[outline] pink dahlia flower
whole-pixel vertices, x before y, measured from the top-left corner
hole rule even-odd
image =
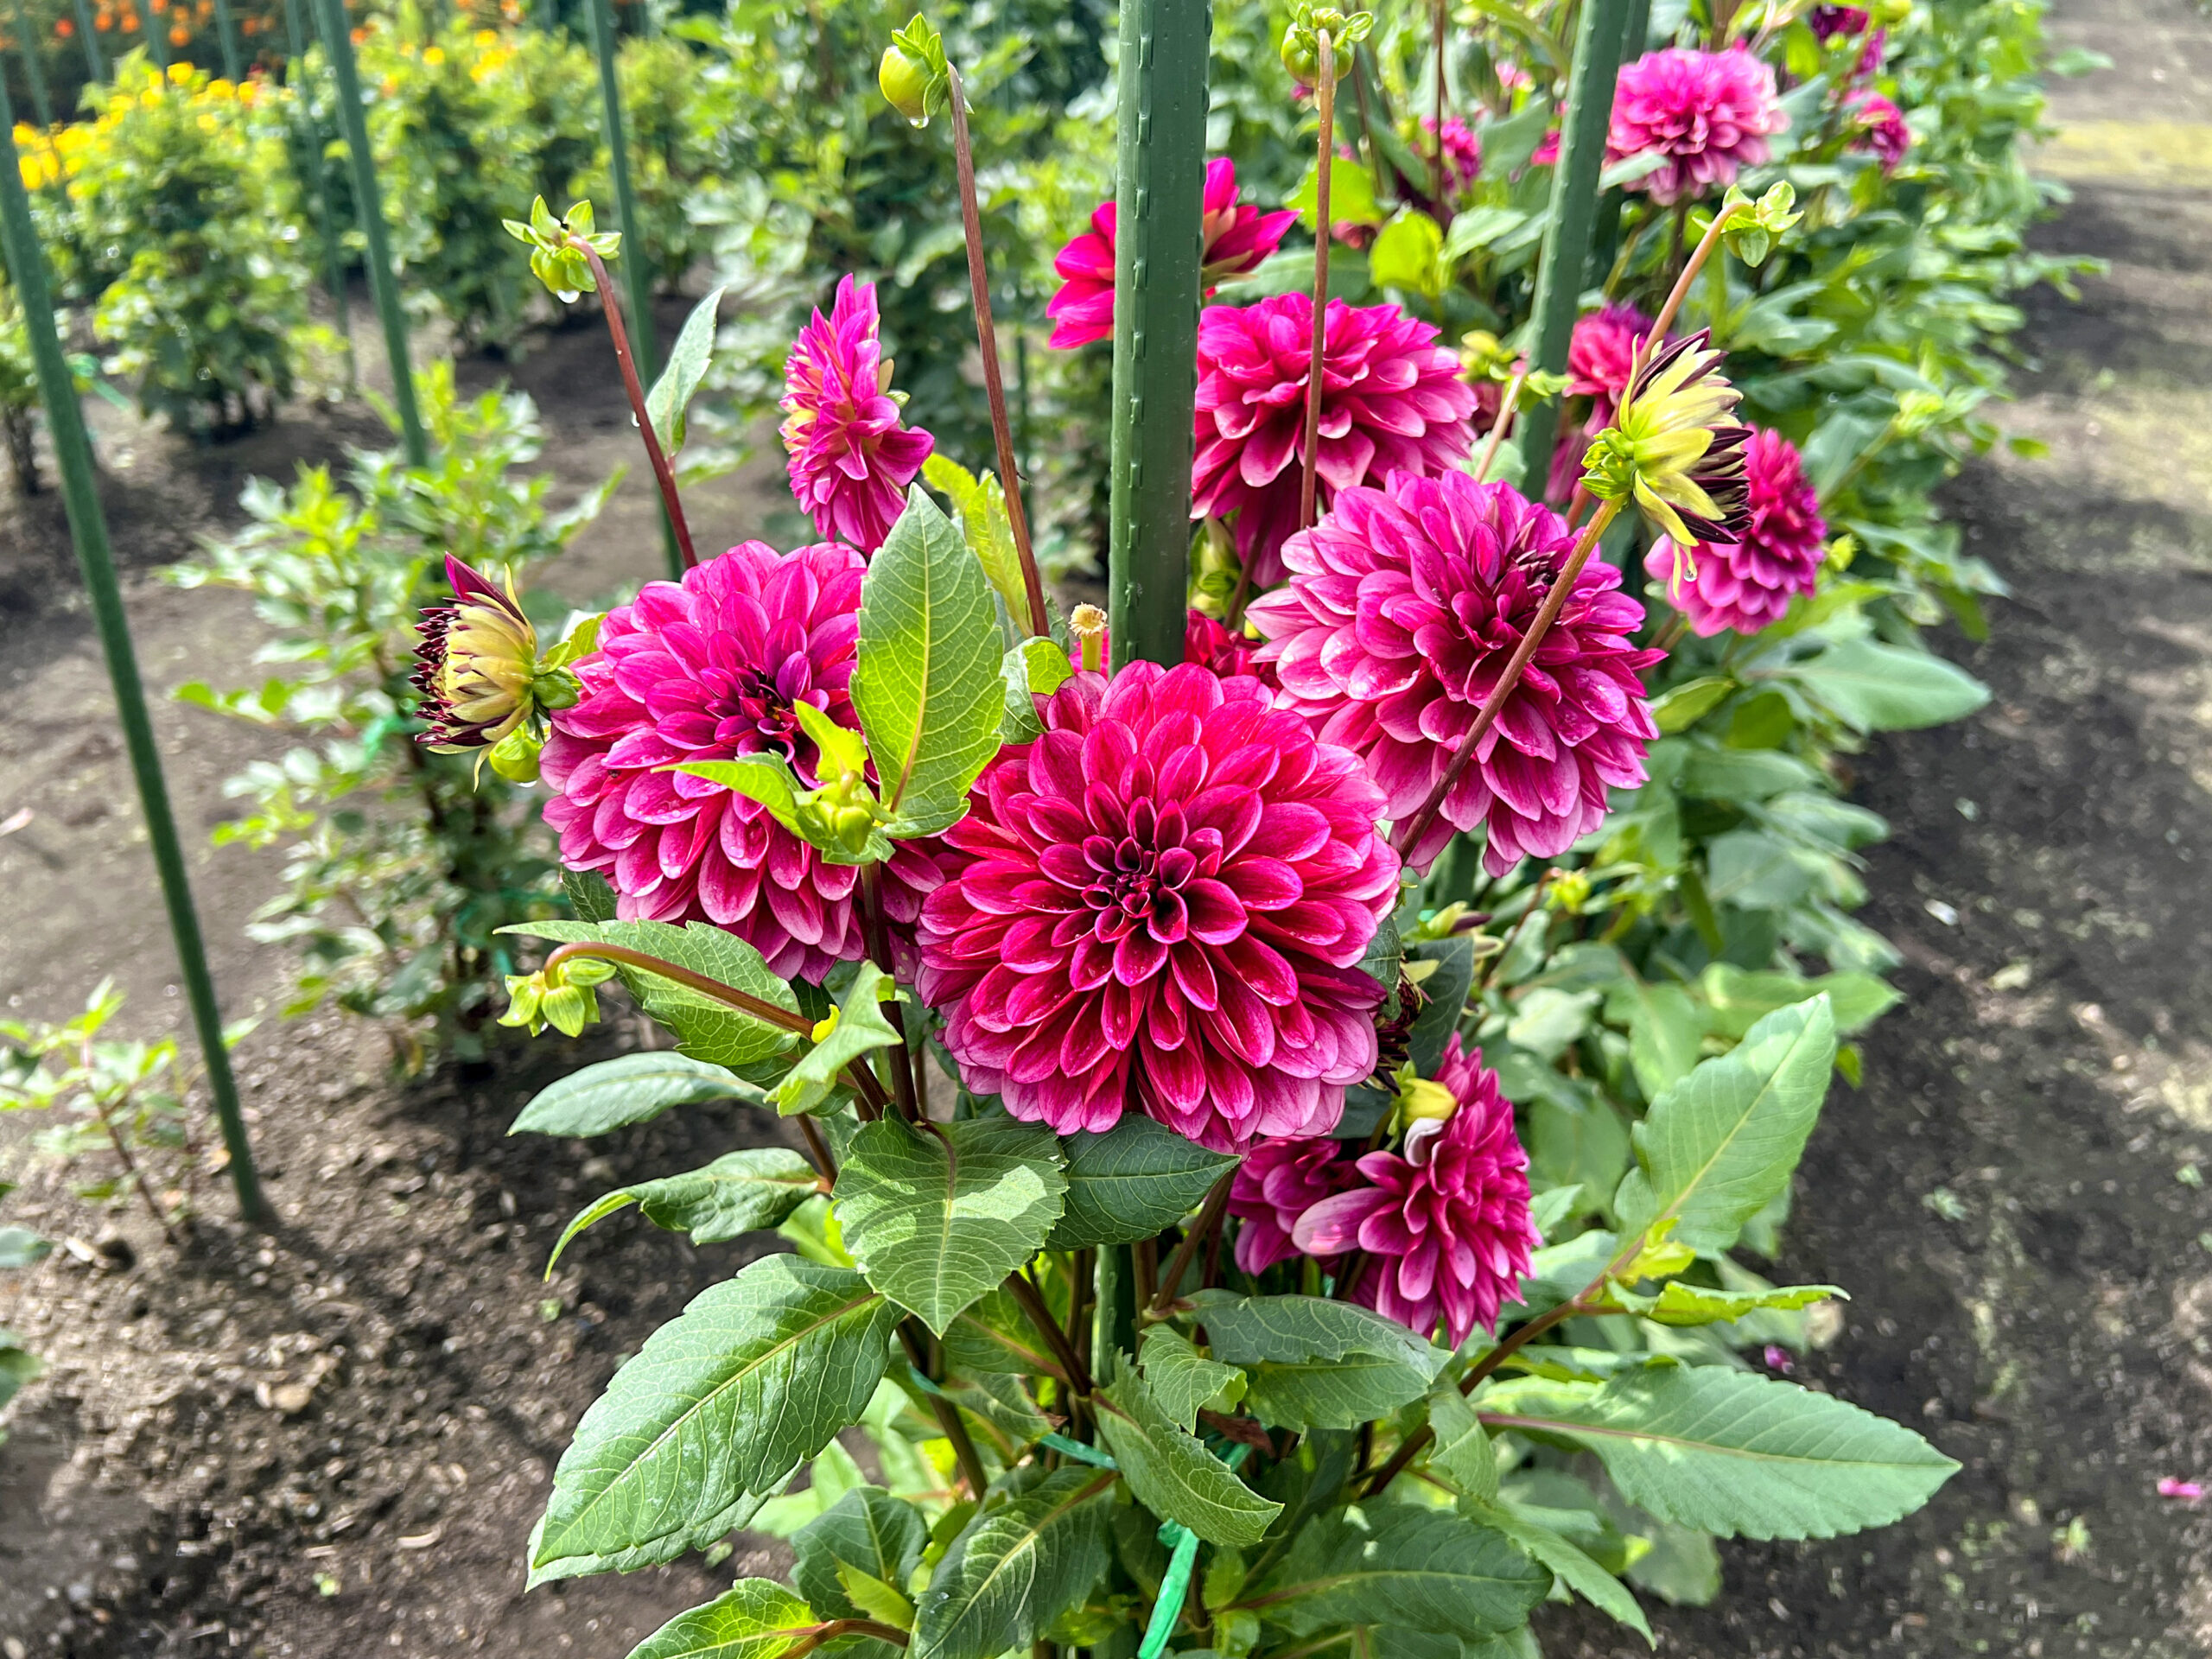
[[[1555,126],[1548,130],[1530,156],[1529,166],[1556,166],[1560,157],[1561,140],[1561,130]]]
[[[1194,609],[1186,613],[1185,662],[1203,665],[1219,676],[1256,676],[1272,684],[1272,674],[1263,672],[1255,661],[1260,643],[1240,629],[1231,629],[1217,620]]]
[[[1110,199],[1094,210],[1090,229],[1077,236],[1056,257],[1054,269],[1065,280],[1046,309],[1057,326],[1048,342],[1053,347],[1070,348],[1112,337],[1117,205]],[[1201,278],[1209,287],[1255,270],[1277,246],[1297,216],[1294,210],[1266,211],[1240,201],[1233,162],[1226,157],[1213,160],[1207,166],[1203,207],[1204,264]]]
[[[1874,153],[1885,172],[1894,172],[1903,161],[1914,140],[1901,109],[1890,99],[1871,91],[1860,91],[1845,99],[1845,113],[1853,131],[1850,149]]]
[[[1192,517],[1231,518],[1237,551],[1262,590],[1281,580],[1281,549],[1298,525],[1313,312],[1310,295],[1292,292],[1245,307],[1209,307],[1199,319]],[[1319,501],[1325,508],[1340,489],[1381,481],[1395,471],[1422,476],[1444,472],[1471,451],[1476,394],[1460,378],[1458,355],[1438,344],[1439,329],[1388,304],[1358,308],[1332,298],[1325,316],[1324,378],[1319,433]]]
[[[780,431],[789,455],[788,472],[794,494],[823,537],[850,543],[868,554],[879,548],[905,506],[906,492],[934,446],[931,433],[902,426],[899,403],[888,391],[892,365],[880,359],[875,286],[849,275],[841,280],[829,319],[817,309],[795,340],[786,366],[785,420]]]
[[[1270,1139],[1255,1144],[1235,1173],[1228,1209],[1241,1223],[1235,1248],[1235,1262],[1243,1272],[1254,1274],[1300,1253],[1291,1235],[1300,1217],[1320,1200],[1362,1184],[1359,1173],[1343,1143],[1325,1136]]]
[[[857,730],[847,689],[855,662],[862,556],[850,547],[820,543],[783,555],[753,541],[688,571],[680,584],[654,581],[602,623],[598,650],[575,665],[583,696],[555,715],[541,766],[554,795],[543,810],[567,867],[601,872],[615,889],[622,918],[714,922],[753,946],[778,975],[817,980],[837,961],[861,958],[864,944],[851,899],[856,868],[830,864],[774,822],[765,807],[721,785],[663,767],[766,752],[783,755],[810,787],[818,756],[791,711],[802,700]],[[910,926],[936,876],[933,863],[910,842],[887,866],[886,906],[893,923]]]
[[[1740,169],[1769,160],[1768,137],[1788,129],[1788,118],[1777,102],[1773,68],[1740,46],[1719,53],[1672,48],[1649,53],[1620,70],[1611,122],[1608,162],[1655,151],[1665,158],[1662,166],[1626,188],[1646,192],[1658,203],[1669,205],[1732,183]]]
[[[1463,189],[1478,178],[1482,169],[1482,151],[1478,136],[1457,116],[1446,116],[1443,126],[1443,150],[1448,182]],[[1420,125],[1425,137],[1424,155],[1433,156],[1438,128],[1433,116],[1421,118]]]
[[[1480,1050],[1465,1053],[1456,1033],[1447,1047],[1436,1079],[1454,1094],[1459,1106],[1437,1132],[1409,1141],[1407,1156],[1379,1150],[1357,1160],[1363,1185],[1319,1201],[1297,1218],[1293,1235],[1296,1249],[1312,1255],[1338,1255],[1356,1249],[1368,1254],[1351,1299],[1429,1338],[1441,1321],[1447,1343],[1456,1350],[1477,1326],[1494,1331],[1501,1307],[1517,1297],[1541,1237],[1531,1218],[1527,1155],[1517,1138],[1511,1106],[1501,1094],[1496,1074],[1481,1064]]]
[[[1645,558],[1646,573],[1668,585],[1670,598],[1701,638],[1728,630],[1755,633],[1783,616],[1793,596],[1813,592],[1825,555],[1826,525],[1796,447],[1777,432],[1760,429],[1751,436],[1743,451],[1750,504],[1748,528],[1738,543],[1699,543],[1694,555],[1694,579],[1682,579],[1677,573],[1678,546],[1663,537]]]
[[[1592,398],[1592,419],[1599,429],[1609,424],[1630,379],[1635,353],[1651,330],[1652,320],[1631,303],[1611,302],[1578,320],[1572,333],[1568,353],[1567,395]]]
[[[1397,864],[1375,826],[1381,799],[1352,753],[1318,741],[1297,715],[1274,709],[1259,680],[1135,662],[1112,677],[1080,673],[1042,705],[1043,736],[1003,752],[980,779],[969,817],[944,834],[944,882],[924,904],[920,931],[922,995],[945,1013],[944,1040],[972,1090],[1000,1094],[1011,1114],[1065,1132],[1109,1129],[1131,1104],[1204,1146],[1234,1152],[1264,1136],[1322,1134],[1338,1120],[1345,1088],[1371,1074],[1377,1056],[1373,1017],[1382,988],[1357,965],[1397,894]]]
[[[1253,602],[1247,614],[1268,642],[1259,657],[1281,676],[1280,704],[1310,719],[1322,741],[1357,753],[1386,797],[1382,817],[1402,822],[1418,810],[1440,780],[1542,603],[1575,538],[1560,516],[1500,482],[1480,485],[1457,471],[1435,480],[1395,475],[1385,489],[1346,489],[1329,515],[1286,544],[1288,585]],[[1644,782],[1643,750],[1658,734],[1637,674],[1664,654],[1631,648],[1628,639],[1644,618],[1642,604],[1620,591],[1619,570],[1596,558],[1585,564],[1557,620],[1409,858],[1425,868],[1456,830],[1487,825],[1486,868],[1502,876],[1522,857],[1556,855],[1603,821],[1608,786],[1634,787]]]
[[[1838,37],[1855,38],[1866,31],[1871,20],[1870,13],[1866,10],[1851,6],[1823,4],[1814,7],[1807,18],[1813,33],[1824,43]]]

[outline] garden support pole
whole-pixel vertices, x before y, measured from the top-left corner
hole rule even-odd
[[[1116,255],[1112,397],[1109,610],[1113,665],[1142,658],[1171,665],[1182,662],[1185,621],[1198,321],[1201,297],[1202,223],[1211,26],[1211,0],[1122,0],[1120,25]]]
[[[78,31],[82,40],[90,78],[94,82],[104,82],[109,77],[97,39],[94,17],[89,0],[73,0],[73,7]]]
[[[429,464],[428,447],[418,410],[409,353],[407,330],[392,263],[344,0],[315,0],[316,18],[334,73],[334,99],[349,156],[357,215],[366,243],[365,263],[382,327],[393,381],[393,398],[401,423],[404,444],[410,466],[423,467]]]
[[[1533,368],[1548,373],[1563,372],[1583,287],[1629,0],[1587,0],[1580,16],[1566,110],[1562,112],[1560,150],[1552,191],[1552,219],[1546,234],[1533,302],[1529,359]],[[1525,410],[1521,418],[1522,476],[1532,496],[1539,495],[1548,468],[1557,429],[1560,400],[1552,397]]]
[[[150,0],[146,0],[149,7],[143,22],[144,40],[156,66],[166,73],[171,60],[168,32],[167,13],[157,16],[150,11]]]
[[[11,10],[11,25],[23,63],[35,113],[41,129],[52,129],[54,120],[50,95],[41,54],[40,44],[33,33],[35,25],[24,9],[23,0],[18,0]]]
[[[327,189],[327,151],[321,124],[314,116],[308,43],[315,37],[312,20],[302,16],[303,0],[284,0],[289,58],[287,78],[295,81],[294,105],[300,119],[297,140],[310,173],[301,181],[312,203],[324,257],[326,287],[334,308],[336,328],[343,345],[346,388],[350,393],[358,387],[358,371],[345,277],[344,251]]]
[[[226,77],[235,84],[243,79],[245,64],[235,20],[228,0],[214,0],[213,8],[218,28],[219,41]]]
[[[221,1017],[117,577],[77,392],[56,332],[43,257],[32,223],[12,135],[13,112],[3,83],[0,83],[0,133],[8,154],[0,159],[0,242],[22,306],[48,417],[76,554],[90,595],[160,882],[241,1213],[249,1223],[263,1223],[270,1216],[257,1180],[226,1045]]]
[[[1618,188],[1605,192],[1594,219],[1585,286],[1597,286],[1604,281],[1615,254],[1619,223],[1624,202],[1625,191]],[[1624,66],[1643,55],[1649,35],[1650,0],[1629,0],[1624,23],[1620,65]]]
[[[618,43],[611,0],[589,0],[588,7],[618,223],[623,239],[621,263],[628,300],[628,333],[632,353],[642,382],[650,388],[660,371],[652,317],[653,274],[646,251],[632,181],[617,74]],[[681,582],[685,568],[664,502],[661,507],[662,539],[671,579]],[[602,304],[615,304],[614,296],[602,296]]]

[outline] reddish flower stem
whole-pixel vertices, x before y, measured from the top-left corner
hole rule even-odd
[[[954,1403],[936,1392],[927,1394],[933,1412],[952,1446],[956,1461],[972,1497],[981,1500],[988,1484],[988,1479],[972,1439]],[[915,1370],[933,1382],[939,1380],[931,1373],[926,1328],[911,1316],[899,1323],[899,1333]]]
[[[1304,449],[1300,518],[1300,529],[1310,527],[1315,522],[1318,492],[1318,442],[1324,381],[1325,339],[1331,232],[1331,178],[1334,156],[1334,48],[1328,30],[1316,32],[1318,66],[1315,92],[1319,124],[1316,177],[1314,275],[1312,327],[1303,436]]]
[[[880,861],[862,864],[856,894],[860,906],[863,930],[871,959],[885,976],[894,976],[894,961],[891,949],[882,892],[882,869]],[[883,1005],[888,1022],[900,1039],[890,1058],[893,1096],[901,1115],[911,1122],[920,1121],[919,1093],[912,1068],[912,1056],[907,1046],[902,1006],[895,999]]]
[[[696,568],[698,559],[679,498],[672,467],[658,439],[645,406],[645,396],[638,375],[617,292],[601,257],[585,239],[570,236],[569,246],[583,254],[591,269],[631,406],[685,569]]]
[[[1676,280],[1649,331],[1631,360],[1630,384],[1644,363],[1649,360],[1665,338],[1667,331],[1680,311],[1695,278],[1719,245],[1728,215],[1717,211],[1713,221],[1694,248]]]
[[[1075,1393],[1088,1395],[1095,1384],[1067,1334],[1052,1315],[1039,1292],[1023,1270],[1016,1269],[1004,1282],[1027,1319],[1045,1338],[1062,1369],[1066,1382]]]
[[[957,68],[949,66],[950,115],[967,258],[985,386],[990,409],[996,457],[1012,534],[1021,566],[1032,635],[1048,636],[1051,624],[1039,571],[1034,557],[1014,453],[984,258],[980,210],[963,82]]]
[[[1526,385],[1527,371],[1523,369],[1516,372],[1503,394],[1499,410],[1472,474],[1478,483],[1484,481],[1516,411],[1518,400]]]
[[[807,1144],[810,1156],[824,1181],[833,1186],[838,1173],[836,1162],[811,1114],[800,1113],[798,1119],[801,1133]]]
[[[1603,502],[1552,582],[1545,601],[1446,771],[1421,807],[1395,838],[1395,849],[1403,860],[1428,831],[1449,793],[1465,770],[1563,608],[1579,575],[1619,509],[1618,502]]]
[[[1180,1282],[1198,1245],[1208,1236],[1219,1228],[1229,1201],[1236,1172],[1234,1167],[1224,1173],[1209,1193],[1198,1214],[1160,1273],[1147,1315],[1154,1319],[1164,1318],[1173,1303],[1175,1288]]]

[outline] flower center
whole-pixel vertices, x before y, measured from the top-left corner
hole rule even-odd
[[[810,756],[811,746],[804,736],[792,708],[798,696],[764,669],[747,666],[710,672],[707,710],[715,720],[715,745],[733,754],[776,751],[798,767],[804,745]]]
[[[1081,851],[1091,879],[1081,890],[1084,901],[1096,914],[1099,935],[1116,939],[1141,927],[1164,943],[1181,938],[1187,929],[1187,907],[1181,891],[1201,868],[1198,855],[1184,844],[1184,823],[1179,808],[1155,816],[1148,802],[1140,802],[1131,814],[1130,832],[1119,838],[1096,834],[1085,838]]]

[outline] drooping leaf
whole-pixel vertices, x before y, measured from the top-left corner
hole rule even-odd
[[[1495,1446],[1472,1407],[1454,1385],[1438,1389],[1429,1399],[1428,1426],[1434,1438],[1426,1462],[1431,1470],[1442,1475],[1461,1496],[1475,1498],[1493,1497],[1498,1489],[1498,1474]]]
[[[632,1650],[629,1659],[779,1659],[823,1623],[799,1596],[782,1584],[766,1579],[742,1579],[718,1598],[672,1619]]]
[[[1208,1542],[1242,1548],[1257,1543],[1283,1506],[1254,1493],[1223,1461],[1172,1420],[1139,1373],[1117,1354],[1112,1380],[1096,1392],[1098,1428],[1135,1496],[1157,1516],[1180,1522]]]
[[[1199,1408],[1227,1388],[1242,1395],[1245,1376],[1236,1367],[1203,1357],[1187,1339],[1165,1324],[1149,1329],[1144,1335],[1141,1354],[1142,1372],[1154,1396],[1166,1416],[1180,1428],[1193,1429]]]
[[[670,353],[665,367],[646,396],[646,414],[664,454],[672,458],[684,444],[685,409],[709,367],[715,335],[718,306],[727,289],[727,285],[715,287],[693,308]]]
[[[1345,1624],[1393,1625],[1472,1638],[1515,1630],[1549,1588],[1550,1575],[1497,1531],[1450,1511],[1377,1503],[1363,1510],[1337,1509],[1299,1531],[1279,1567],[1255,1591],[1248,1588],[1241,1604],[1300,1637]]]
[[[585,1414],[556,1472],[553,1494],[531,1550],[533,1580],[569,1575],[582,1559],[625,1569],[670,1560],[686,1548],[709,1545],[737,1523],[728,1518],[781,1486],[795,1465],[819,1452],[835,1433],[860,1418],[881,1377],[898,1311],[856,1274],[778,1254],[756,1262],[694,1300],[679,1316],[653,1333]]]
[[[1490,1424],[1561,1439],[1595,1452],[1625,1498],[1662,1519],[1719,1535],[1769,1538],[1826,1537],[1887,1524],[1919,1508],[1960,1466],[1908,1429],[1827,1395],[1726,1367],[1673,1365],[1628,1370],[1597,1386],[1530,1378],[1491,1384],[1475,1402]]]
[[[1029,615],[1027,589],[1001,481],[988,470],[977,476],[941,454],[932,454],[923,465],[925,480],[952,500],[963,536],[976,555],[989,583],[1003,601],[1010,615],[1026,623]],[[1053,687],[1038,686],[1039,691],[1049,691]]]
[[[1836,1287],[1823,1285],[1777,1287],[1758,1290],[1716,1289],[1672,1279],[1655,1293],[1643,1294],[1616,1286],[1611,1298],[1621,1306],[1665,1325],[1688,1326],[1735,1320],[1761,1310],[1796,1311],[1827,1300],[1848,1300],[1847,1294]]]
[[[1637,1631],[1649,1645],[1654,1640],[1646,1618],[1634,1596],[1623,1583],[1561,1535],[1528,1518],[1510,1502],[1470,1497],[1463,1502],[1467,1514],[1501,1532],[1571,1590],[1618,1621]]]
[[[1962,718],[1986,703],[1990,692],[1978,680],[1930,652],[1884,645],[1866,638],[1839,643],[1795,665],[1791,672],[1807,690],[1855,729],[1863,732],[1911,729],[1942,724]]]
[[[849,690],[877,769],[880,798],[897,816],[891,833],[908,836],[938,833],[965,814],[969,787],[997,750],[1003,701],[1000,673],[1001,651],[989,584],[976,556],[922,488],[911,489],[907,507],[871,562],[862,588],[856,660]]]
[[[1068,1181],[1065,1212],[1048,1240],[1049,1249],[1062,1249],[1125,1243],[1155,1236],[1189,1214],[1236,1160],[1205,1149],[1150,1117],[1131,1110],[1104,1134],[1081,1132],[1063,1138]]]
[[[838,1001],[830,1029],[816,1040],[767,1097],[784,1116],[814,1110],[830,1102],[842,1085],[841,1075],[849,1065],[872,1064],[865,1057],[877,1050],[902,1048],[904,1039],[883,1013],[882,1001],[897,995],[893,981],[873,963],[862,961]]]
[[[632,1204],[639,1204],[646,1217],[665,1230],[689,1232],[696,1244],[723,1242],[751,1230],[776,1227],[817,1190],[817,1174],[804,1157],[785,1147],[740,1148],[696,1171],[632,1185],[609,1192],[577,1214],[559,1237],[546,1266],[548,1276],[568,1244],[582,1230]]]
[[[851,1567],[889,1586],[904,1586],[920,1561],[928,1536],[928,1522],[916,1507],[877,1486],[865,1485],[845,1492],[828,1510],[791,1535],[796,1557],[791,1580],[820,1618],[876,1618],[851,1600],[839,1569]]]
[[[1624,1236],[1671,1222],[1673,1239],[1700,1252],[1727,1249],[1746,1221],[1788,1185],[1824,1099],[1836,1043],[1828,1000],[1821,995],[1759,1020],[1733,1052],[1702,1062],[1688,1076],[1662,1092],[1631,1134],[1639,1165],[1624,1178],[1616,1201]]]
[[[992,1116],[918,1128],[890,1117],[865,1126],[855,1135],[837,1180],[835,1201],[846,1245],[878,1289],[943,1336],[958,1313],[1004,1281],[1008,1273],[1034,1255],[1060,1217],[1066,1185],[1056,1139],[1046,1127]]]
[[[1048,1624],[1086,1597],[1108,1565],[1107,1529],[1112,1471],[1072,1466],[1050,1474],[1012,1500],[977,1516],[957,1535],[920,1598],[912,1646],[913,1659],[988,1659],[1012,1649],[1026,1649]]]
[[[1215,1357],[1243,1368],[1249,1381],[1245,1406],[1264,1422],[1299,1429],[1356,1427],[1421,1396],[1449,1356],[1401,1325],[1352,1304],[1306,1296],[1240,1296],[1213,1291],[1194,1299]]]
[[[665,1051],[628,1053],[589,1065],[551,1084],[534,1096],[510,1128],[509,1135],[529,1133],[580,1138],[607,1133],[616,1128],[651,1120],[672,1107],[754,1096],[754,1092],[727,1068]]]

